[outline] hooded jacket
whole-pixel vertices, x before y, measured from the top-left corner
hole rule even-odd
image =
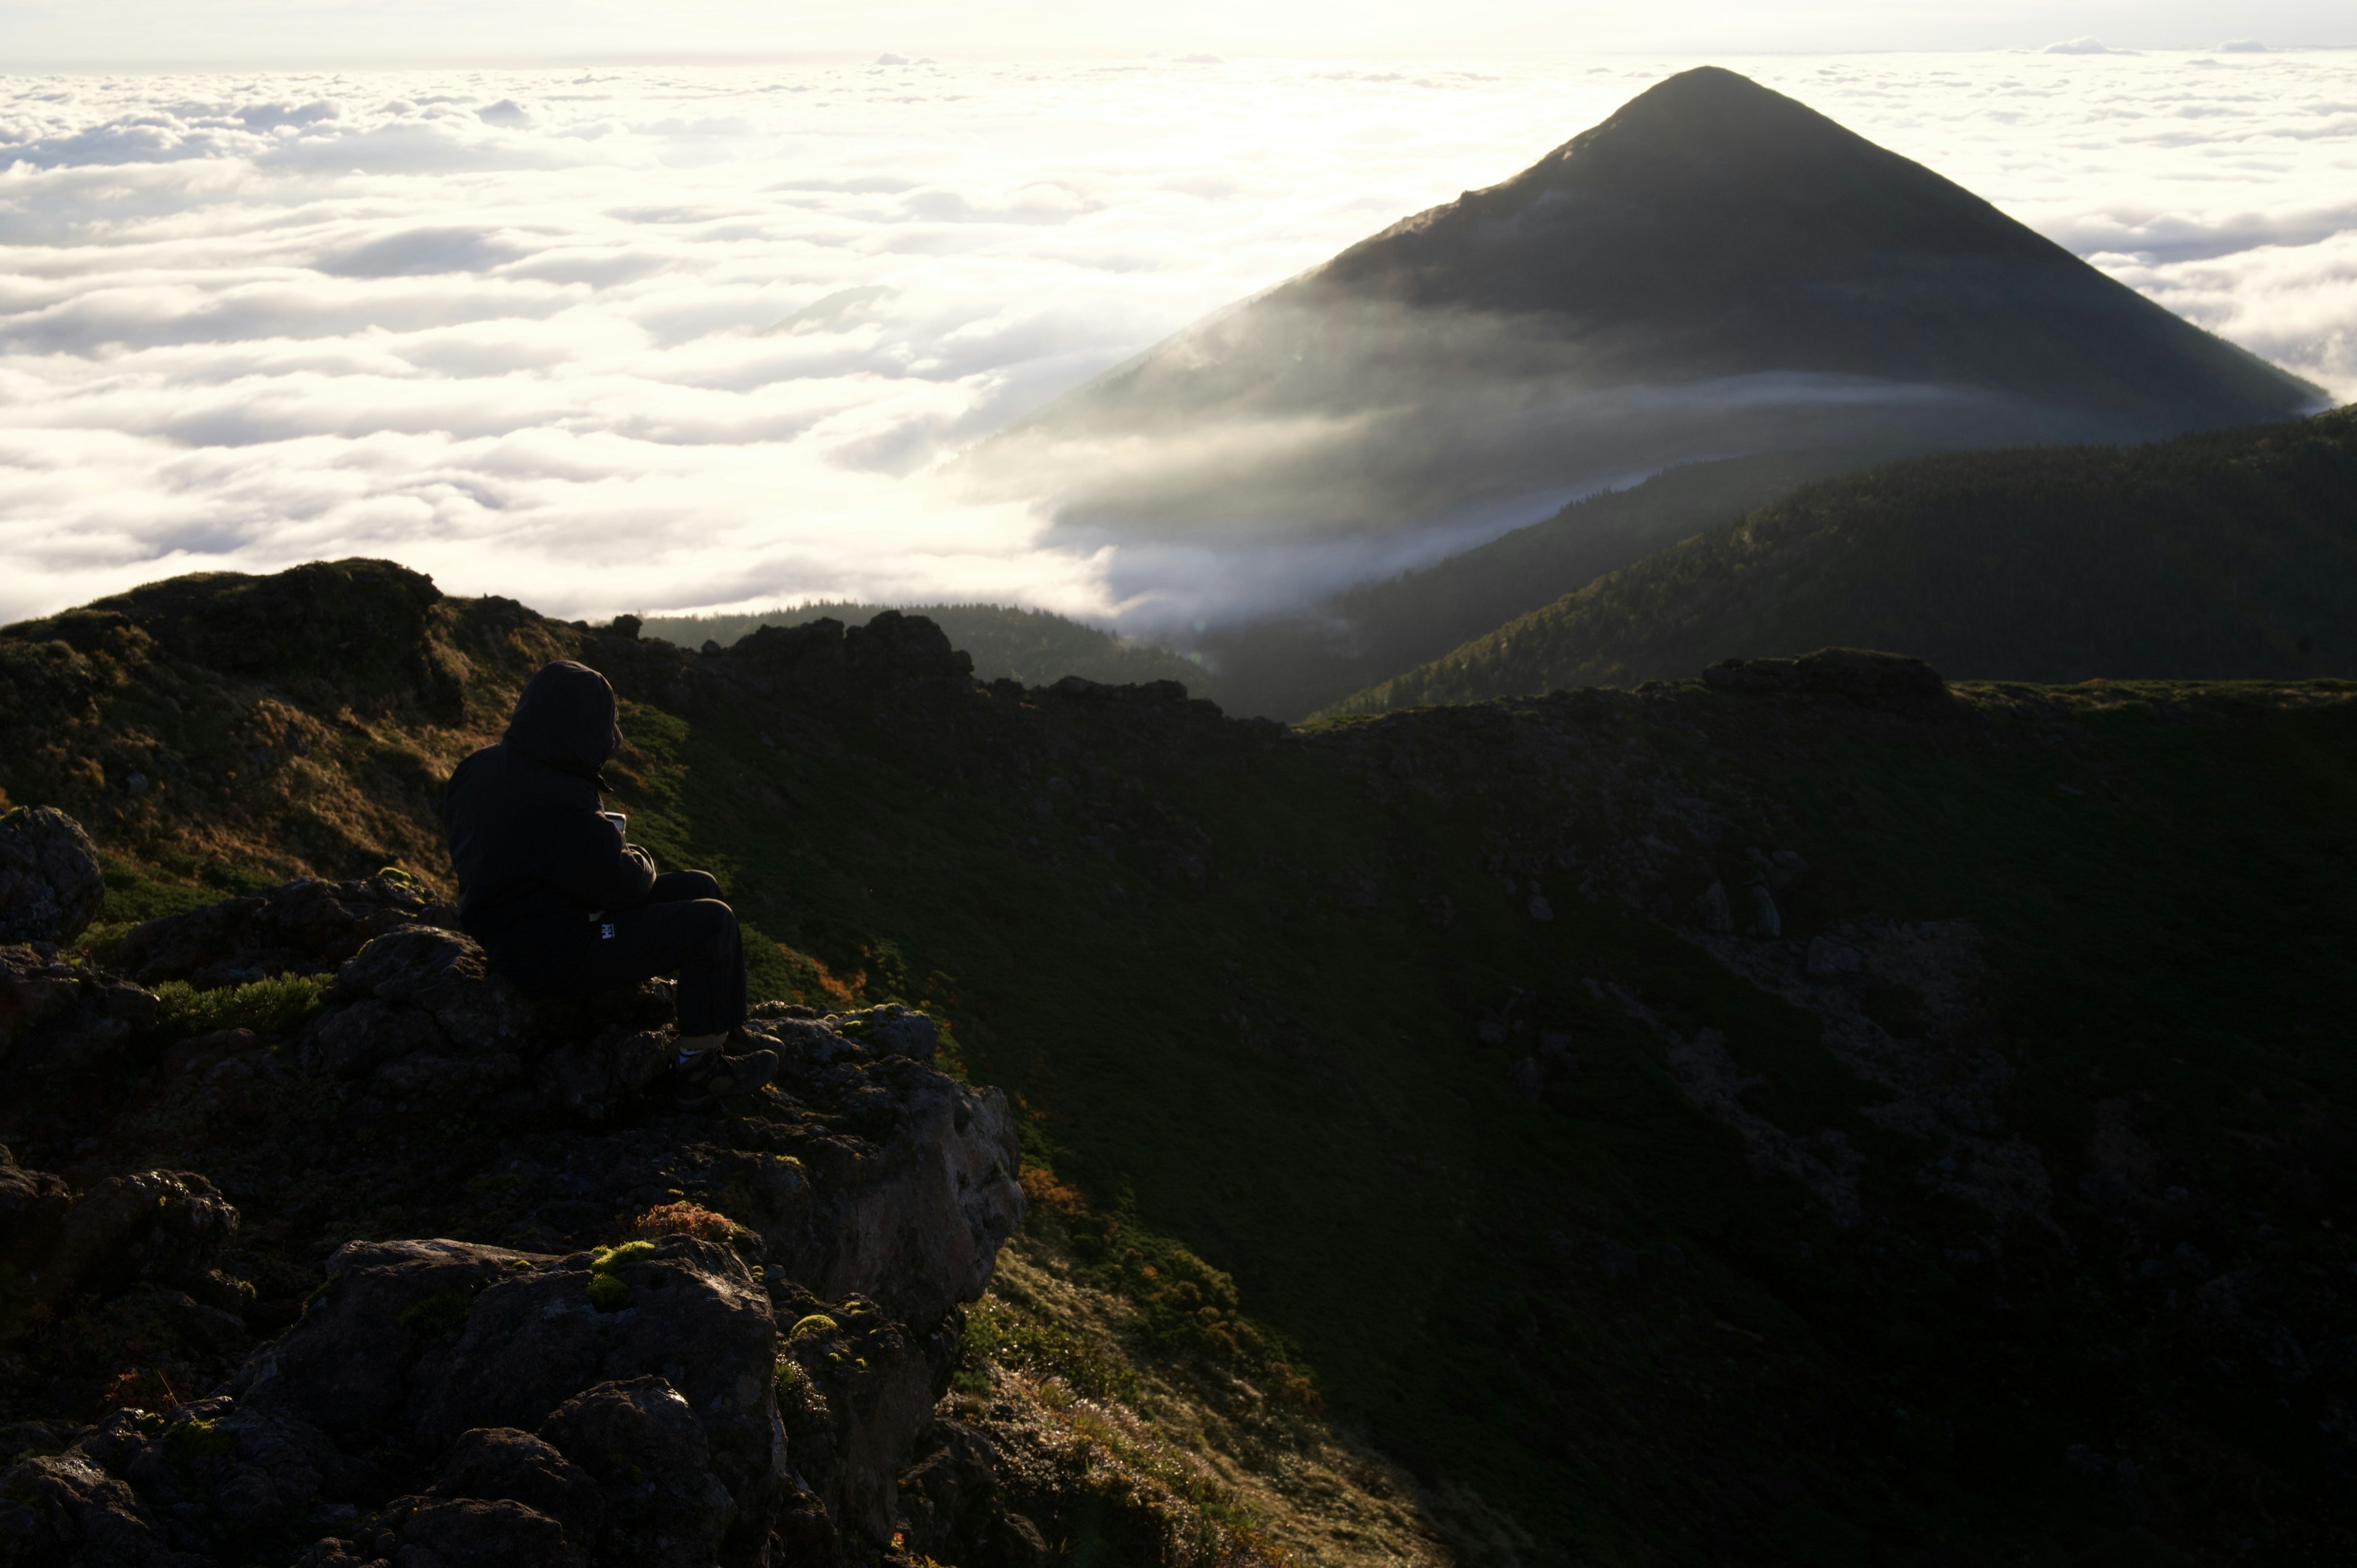
[[[526,683],[501,742],[477,751],[459,763],[446,791],[442,816],[459,886],[458,908],[462,928],[490,947],[525,927],[549,921],[584,922],[592,911],[630,907],[645,897],[656,871],[645,850],[625,843],[601,812],[599,768],[620,744],[614,692],[602,674],[577,662],[562,660],[545,665]]]

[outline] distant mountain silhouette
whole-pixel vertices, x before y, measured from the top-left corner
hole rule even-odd
[[[1313,270],[1193,327],[1040,410],[972,453],[967,470],[985,492],[1048,497],[1068,535],[1265,542],[1445,528],[1474,540],[1502,523],[1678,461],[1807,447],[1871,447],[1886,455],[1970,446],[2133,439],[2282,418],[2323,405],[2319,390],[2169,313],[1946,179],[1733,72],[1707,67],[1669,78],[1511,180],[1405,220]]]
[[[1811,485],[1740,520],[1659,551],[1426,664],[1348,698],[1329,713],[1370,712],[1681,677],[1726,658],[1794,656],[1824,647],[1871,647],[1921,657],[1952,678],[2072,683],[2085,679],[2280,680],[2357,675],[2357,410],[2341,410],[2300,422],[2183,436],[2150,446],[1988,451],[1926,456]]]

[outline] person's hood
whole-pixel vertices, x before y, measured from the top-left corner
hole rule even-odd
[[[617,703],[611,686],[601,673],[576,661],[560,660],[545,665],[532,677],[520,696],[504,736],[504,744],[554,768],[594,781],[600,766],[617,751],[622,739],[616,722]]]

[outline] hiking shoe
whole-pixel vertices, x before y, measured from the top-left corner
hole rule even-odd
[[[730,1057],[740,1057],[761,1051],[778,1051],[782,1049],[782,1041],[757,1024],[747,1023],[730,1030],[719,1049]]]
[[[753,1092],[770,1082],[777,1071],[778,1058],[774,1052],[760,1049],[732,1057],[717,1049],[695,1053],[671,1069],[662,1081],[674,1105],[683,1110],[705,1110],[719,1097]]]

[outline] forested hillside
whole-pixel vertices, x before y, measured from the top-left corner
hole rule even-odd
[[[1904,660],[1835,655],[1629,693],[1595,692],[1288,729],[1224,718],[1174,687],[1053,690],[974,682],[926,621],[759,631],[716,656],[543,618],[509,600],[450,600],[397,567],[346,562],[263,579],[190,579],[0,633],[0,790],[79,817],[107,857],[96,953],[131,920],[305,872],[349,876],[396,861],[431,889],[448,886],[433,813],[449,763],[496,730],[525,671],[559,654],[607,670],[626,699],[611,800],[665,865],[712,868],[749,926],[760,993],[831,1013],[897,999],[942,1021],[944,1062],[1007,1093],[1018,1115],[1034,1231],[964,1330],[961,1420],[1039,1423],[1078,1466],[1058,1561],[1593,1563],[2348,1560],[2357,1445],[2352,1234],[2357,1078],[2345,998],[2357,981],[2357,690],[2344,683],[1956,688]],[[612,1240],[593,1169],[560,1201],[520,1213],[496,1127],[390,1106],[332,1142],[373,1160],[369,1178],[239,1191],[279,1293],[310,1288],[328,1251],[357,1235]],[[0,1141],[82,1185],[174,1147],[233,1173],[351,1114],[305,1087],[281,1135],[106,1110],[200,1028],[283,1029],[232,985],[13,1110]],[[104,1334],[97,1301],[12,1363],[102,1409],[173,1343]],[[752,1224],[759,1197],[718,1168],[676,1183],[686,1199]],[[716,1128],[716,1147],[806,1115],[780,1103]],[[626,1116],[614,1136],[649,1144],[668,1123]],[[1384,1456],[1338,1446],[1319,1406]]]
[[[1728,657],[1790,656],[1828,645],[1888,649],[1918,656],[1958,678],[2060,682],[2094,679],[2280,679],[2357,672],[2357,410],[2134,447],[2027,448],[1920,458],[1823,481],[1726,525],[1650,555],[1429,662],[1335,703],[1332,713],[1362,712],[1679,677]]]
[[[1775,453],[1675,466],[1631,487],[1572,500],[1552,516],[1426,567],[1351,589],[1297,614],[1211,627],[1199,640],[1217,683],[1210,693],[1236,714],[1297,720],[1355,691],[1411,669],[1670,543],[1724,523],[1814,479],[1871,462],[1866,450],[1819,450]]]

